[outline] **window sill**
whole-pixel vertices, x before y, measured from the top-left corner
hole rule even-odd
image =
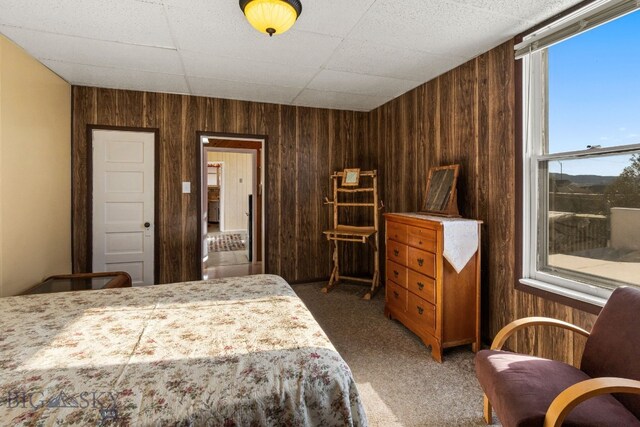
[[[593,314],[597,315],[605,304],[607,299],[571,289],[538,280],[526,278],[522,278],[516,285],[516,289],[546,299]]]

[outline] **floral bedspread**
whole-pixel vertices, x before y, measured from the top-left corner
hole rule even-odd
[[[284,280],[276,276],[262,275],[249,277],[143,287],[0,298],[0,425],[43,426],[93,425],[222,426],[364,426],[367,422],[351,371],[302,302]]]

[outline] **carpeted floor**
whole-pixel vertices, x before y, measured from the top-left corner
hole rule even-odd
[[[473,354],[468,346],[446,351],[442,365],[432,359],[428,350],[419,339],[400,324],[383,317],[384,290],[380,291],[372,301],[361,300],[365,288],[355,285],[341,284],[329,294],[320,293],[323,283],[294,285],[293,288],[309,309],[351,368],[364,404],[371,427],[466,426],[482,426],[482,393],[475,377],[473,365]]]

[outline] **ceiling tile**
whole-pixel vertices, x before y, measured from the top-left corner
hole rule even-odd
[[[370,96],[336,92],[320,91],[309,89],[304,89],[293,102],[294,105],[302,106],[349,110],[362,111],[369,111],[385,103],[389,99],[385,97]]]
[[[420,82],[383,77],[328,70],[323,70],[314,78],[308,86],[309,89],[357,94],[363,95],[393,98],[402,94],[419,85]]]
[[[243,60],[203,54],[194,52],[182,51],[181,55],[184,63],[186,75],[193,76],[266,85],[272,84],[278,86],[301,88],[305,87],[318,72],[317,68],[261,62],[250,60]]]
[[[341,37],[345,37],[357,23],[376,0],[304,0],[302,13],[295,25],[296,29],[300,30]]]
[[[416,50],[437,54],[470,57],[477,55],[502,42],[530,26],[527,22],[444,1],[407,0],[400,2],[396,0],[378,0],[351,33],[349,38]]]
[[[526,0],[451,0],[456,3],[473,6],[493,12],[510,16],[525,20],[534,23],[538,23],[543,21],[556,14],[560,11],[565,10],[583,1],[584,0],[538,0],[536,1]]]
[[[295,97],[300,92],[300,88],[294,88],[271,85],[263,85],[204,78],[198,77],[187,77],[191,89],[191,93],[195,95],[204,96],[262,102],[290,104]]]
[[[59,61],[98,66],[111,67],[174,74],[183,74],[181,59],[176,50],[95,40],[22,29],[14,27],[0,26],[0,33],[4,34],[18,44],[25,47],[30,54],[41,60],[49,59]]]
[[[370,110],[484,52],[581,0],[429,0],[304,0],[303,13],[293,29],[282,35],[271,38],[254,30],[248,23],[235,0],[0,0],[0,31],[73,84],[165,92],[188,93],[210,96],[333,108]]]
[[[466,62],[469,58],[464,57],[436,55],[403,48],[386,46],[377,43],[355,40],[345,40],[336,51],[327,65],[327,69],[388,77],[425,82],[441,74],[444,70],[448,70]]]
[[[47,60],[42,61],[45,65],[68,81],[76,85],[96,86],[110,88],[171,93],[180,93],[185,94],[189,93],[188,87],[184,76],[178,75],[131,70],[91,66]]]
[[[244,59],[288,65],[293,64],[306,67],[320,67],[328,60],[335,49],[341,42],[340,38],[300,31],[293,29],[280,36],[269,37],[254,30],[246,21],[239,8],[229,11],[229,16],[222,17],[204,12],[198,13],[198,9],[168,8],[169,19],[180,49],[212,55],[233,58]]]
[[[50,1],[36,0],[0,0],[0,24],[8,25],[62,34],[105,40],[162,47],[174,47],[162,5],[132,0],[54,0]]]

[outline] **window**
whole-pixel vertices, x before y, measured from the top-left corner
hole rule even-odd
[[[640,286],[640,82],[638,71],[640,67],[640,14],[637,1],[596,1],[588,6],[526,37],[516,48],[516,55],[523,59],[524,138],[523,181],[524,186],[523,245],[523,283],[591,303],[602,305],[614,287],[622,285]]]

